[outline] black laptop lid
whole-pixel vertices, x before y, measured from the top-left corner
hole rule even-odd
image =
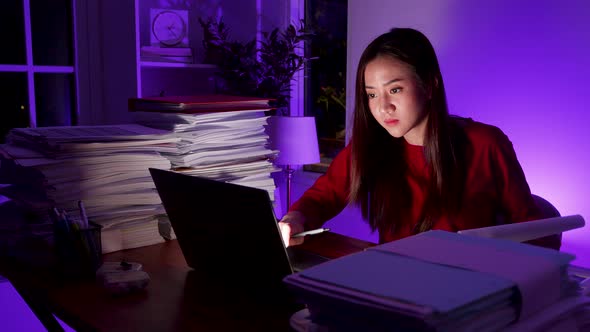
[[[247,284],[250,288],[259,285],[266,287],[281,284],[283,277],[293,272],[281,238],[268,193],[264,190],[211,180],[204,178],[182,174],[176,172],[150,168],[150,172],[188,265],[206,277],[226,279],[234,285]]]

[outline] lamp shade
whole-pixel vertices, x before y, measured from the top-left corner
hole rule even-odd
[[[301,165],[315,163],[320,161],[317,135],[315,121],[315,117],[299,117],[277,116],[273,116],[269,118],[269,125],[268,132],[270,139],[271,148],[280,151],[275,163],[279,165]]]

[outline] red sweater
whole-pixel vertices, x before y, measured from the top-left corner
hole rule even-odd
[[[496,225],[498,216],[503,216],[505,222],[520,222],[544,218],[535,203],[526,180],[511,143],[505,134],[498,128],[468,119],[464,127],[469,147],[466,156],[467,168],[466,186],[461,209],[458,215],[451,219],[444,216],[435,221],[433,229],[453,231]],[[315,228],[337,215],[349,202],[351,148],[349,144],[336,156],[325,174],[319,177],[312,187],[308,189],[300,199],[293,204],[290,210],[302,212],[307,218],[306,228]],[[412,229],[417,222],[424,207],[429,174],[422,146],[415,146],[405,143],[405,156],[409,169],[407,178],[413,204],[410,216],[403,224],[396,226],[394,231],[378,235],[381,243],[399,239],[412,235]]]

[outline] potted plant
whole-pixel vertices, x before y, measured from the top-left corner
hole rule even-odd
[[[272,106],[277,108],[281,113],[286,114],[291,90],[291,82],[295,74],[302,69],[308,59],[299,51],[300,43],[310,37],[311,33],[305,30],[302,21],[298,27],[292,24],[283,29],[275,28],[269,33],[263,33],[263,38],[258,46],[255,39],[245,43],[231,40],[229,34],[229,29],[221,19],[210,18],[206,20],[198,19],[204,31],[205,62],[216,65],[218,69],[216,73],[216,89],[221,93],[262,97],[274,99]]]

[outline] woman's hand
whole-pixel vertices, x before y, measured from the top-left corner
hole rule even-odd
[[[304,231],[305,217],[301,212],[297,211],[291,211],[284,216],[278,223],[282,238],[284,243],[286,247],[303,243],[305,237],[296,238],[292,238],[293,235]]]

